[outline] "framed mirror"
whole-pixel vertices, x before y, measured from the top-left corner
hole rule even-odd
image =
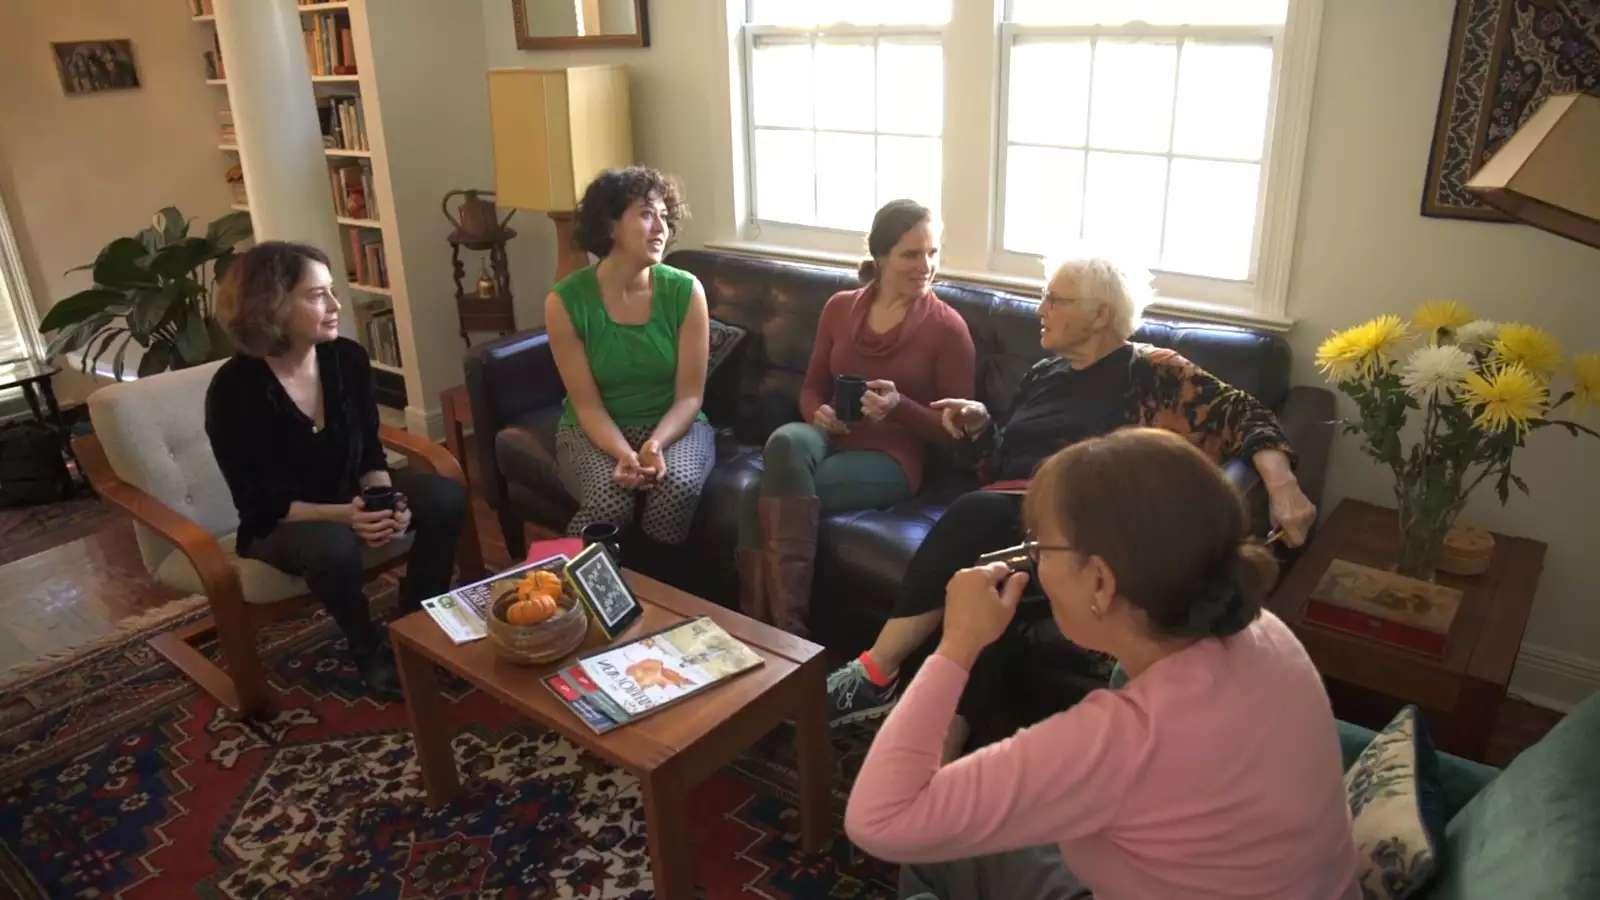
[[[522,50],[628,47],[645,47],[649,46],[646,0],[511,0],[517,46]]]

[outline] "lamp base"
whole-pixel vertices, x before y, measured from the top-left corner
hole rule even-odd
[[[575,218],[572,212],[549,212],[548,214],[555,225],[557,249],[555,281],[558,281],[571,273],[589,265],[588,253],[574,245],[573,238],[575,227]]]

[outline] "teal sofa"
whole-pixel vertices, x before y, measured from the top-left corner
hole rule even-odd
[[[1571,900],[1600,897],[1600,693],[1580,704],[1539,742],[1521,753],[1503,770],[1440,753],[1438,766],[1447,821],[1439,871],[1419,896],[1433,900]],[[1373,731],[1340,721],[1340,737],[1346,770],[1373,738]]]

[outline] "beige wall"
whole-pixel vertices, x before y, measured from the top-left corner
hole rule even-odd
[[[1406,313],[1423,299],[1458,298],[1484,317],[1537,323],[1559,336],[1569,351],[1600,351],[1600,251],[1525,226],[1425,218],[1418,211],[1454,6],[1451,0],[1327,0],[1290,295],[1297,383],[1319,383],[1311,362],[1316,345],[1329,331],[1386,311]],[[1524,652],[1513,686],[1535,694],[1571,693],[1540,671],[1539,659],[1552,649],[1591,676],[1600,675],[1600,603],[1596,602],[1596,559],[1600,554],[1600,480],[1593,462],[1600,457],[1600,441],[1573,442],[1563,432],[1533,436],[1514,467],[1527,481],[1532,496],[1516,494],[1501,508],[1490,488],[1479,492],[1463,514],[1463,520],[1550,544],[1526,640],[1534,653]],[[1391,486],[1351,439],[1340,439],[1331,466],[1328,495],[1387,502]]]
[[[216,111],[227,103],[222,88],[204,85],[201,55],[209,46],[211,27],[190,21],[181,2],[152,3],[147,0],[8,0],[0,36],[0,58],[8,62],[0,90],[0,183],[18,235],[32,293],[42,315],[54,301],[91,285],[88,273],[62,274],[66,269],[89,261],[112,238],[134,232],[148,224],[152,212],[170,204],[203,223],[228,211],[228,191],[221,175],[228,164],[217,148]],[[70,97],[63,94],[51,54],[51,41],[131,38],[141,88]],[[68,383],[57,388],[69,400],[82,393],[82,386]]]

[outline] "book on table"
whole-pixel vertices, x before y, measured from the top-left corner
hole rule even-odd
[[[686,620],[618,647],[607,648],[581,658],[544,678],[547,687],[595,733],[604,733],[675,704],[718,683],[762,665],[765,660],[706,616]]]
[[[1332,560],[1308,599],[1304,616],[1306,621],[1436,657],[1444,657],[1450,631],[1461,604],[1462,590],[1426,582],[1336,558]]]
[[[561,574],[566,568],[568,557],[558,554],[509,569],[468,585],[453,589],[445,594],[422,601],[422,607],[454,643],[459,645],[480,639],[487,635],[487,622],[496,598],[509,590],[514,590],[517,583],[533,569],[546,569]]]

